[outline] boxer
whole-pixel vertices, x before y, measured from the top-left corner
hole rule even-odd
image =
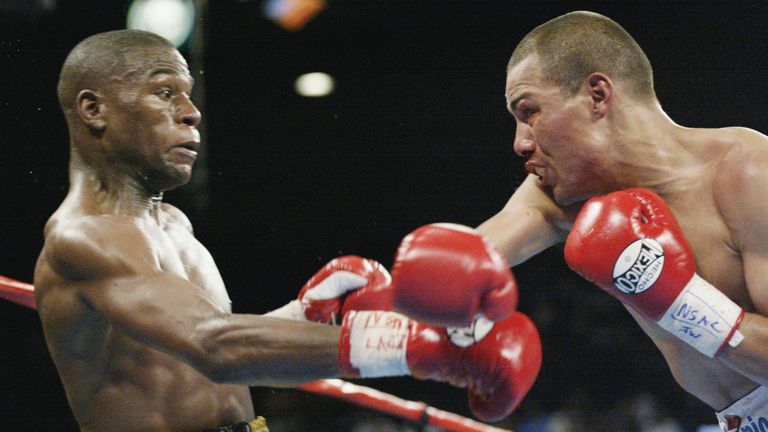
[[[514,150],[524,159],[528,177],[499,212],[474,229],[475,244],[489,245],[513,267],[554,245],[566,243],[566,260],[573,269],[619,299],[658,348],[678,384],[716,411],[723,431],[754,431],[768,426],[768,330],[768,207],[765,203],[765,186],[768,182],[768,136],[746,128],[697,129],[678,125],[665,113],[655,93],[651,63],[636,41],[614,20],[592,12],[576,11],[554,18],[533,29],[517,45],[507,65],[505,96],[507,108],[515,120]],[[483,302],[502,285],[487,280],[446,284],[443,275],[455,271],[456,263],[481,256],[474,247],[458,252],[465,239],[454,241],[439,239],[418,247],[418,252],[402,255],[406,263],[416,256],[431,263],[426,271],[396,262],[393,267],[395,303],[403,312],[425,314],[434,324],[484,312]],[[414,274],[396,274],[396,269],[418,272]],[[404,245],[415,243],[406,237]]]
[[[495,420],[520,400],[524,391],[510,391],[517,372],[501,358],[508,339],[485,338],[474,347],[459,349],[441,332],[389,311],[357,311],[348,313],[341,326],[252,314],[234,314],[222,277],[209,251],[195,238],[190,221],[180,210],[162,201],[164,192],[189,182],[201,143],[197,129],[202,117],[191,99],[193,81],[185,60],[170,42],[152,33],[135,30],[121,30],[93,35],[80,42],[66,57],[58,84],[58,98],[67,122],[70,144],[69,191],[44,228],[45,242],[35,267],[36,304],[48,347],[76,420],[84,431],[267,431],[264,420],[256,417],[248,386],[291,386],[323,378],[406,375],[468,386],[475,392],[480,414]],[[324,273],[313,278],[299,296],[299,303],[309,302],[311,307],[286,306],[287,316],[327,320],[335,304],[321,303],[340,292],[379,282],[376,267],[360,259],[331,263]],[[536,339],[535,329],[523,320],[516,324],[495,326],[497,334]],[[533,364],[526,377],[535,376],[539,368]],[[254,277],[254,289],[261,289],[259,279]],[[438,340],[427,336],[440,333]]]

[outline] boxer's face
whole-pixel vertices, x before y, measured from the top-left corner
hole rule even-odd
[[[140,49],[126,55],[126,66],[121,73],[112,77],[108,101],[105,105],[108,113],[108,121],[105,133],[108,150],[119,159],[153,191],[163,191],[180,185],[189,181],[200,144],[200,135],[196,128],[201,119],[200,113],[190,99],[193,82],[184,59],[175,49],[157,47]]]
[[[603,170],[599,159],[601,139],[593,123],[591,99],[582,91],[573,96],[565,96],[558,86],[542,79],[536,57],[532,55],[507,72],[506,93],[507,108],[516,120],[516,132],[514,146],[516,153],[526,159],[525,171],[538,177],[540,185],[551,189],[556,201],[563,206],[586,199],[603,189],[598,183],[600,176],[595,175]]]

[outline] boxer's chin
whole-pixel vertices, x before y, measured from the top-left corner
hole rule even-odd
[[[569,206],[576,203],[585,201],[597,194],[585,192],[579,192],[563,188],[558,185],[552,188],[552,194],[555,201],[558,205],[564,207]]]

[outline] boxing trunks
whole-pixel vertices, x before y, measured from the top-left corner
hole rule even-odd
[[[716,413],[721,430],[725,432],[768,432],[768,388],[760,386],[722,411]]]
[[[266,422],[264,417],[258,417],[251,421],[247,423],[243,422],[232,425],[224,426],[217,428],[204,431],[202,432],[269,432]]]

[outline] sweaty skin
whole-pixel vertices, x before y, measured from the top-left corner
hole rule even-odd
[[[526,168],[530,174],[501,211],[477,228],[492,241],[512,266],[521,263],[550,246],[564,241],[582,202],[592,196],[631,187],[647,187],[658,193],[671,207],[694,253],[697,273],[747,311],[740,328],[746,339],[735,348],[726,347],[718,358],[709,359],[655,324],[627,308],[663,354],[675,379],[686,390],[716,410],[721,410],[760,385],[768,385],[768,206],[765,198],[765,186],[768,182],[768,137],[747,128],[695,129],[678,126],[663,112],[658,102],[639,103],[630,97],[620,83],[604,73],[593,73],[574,97],[565,97],[556,86],[542,80],[536,55],[532,55],[508,71],[506,90],[508,106],[516,121],[515,151],[526,159]]]
[[[255,418],[248,385],[293,385],[315,379],[337,376],[338,328],[257,315],[233,314],[224,284],[210,253],[195,239],[189,220],[180,210],[160,201],[162,192],[188,182],[200,143],[197,128],[201,115],[190,99],[192,80],[185,61],[172,46],[139,46],[126,53],[127,66],[95,86],[77,90],[75,99],[62,102],[71,135],[70,192],[45,226],[45,243],[35,269],[36,302],[48,346],[76,418],[83,431],[200,431]],[[253,289],[262,289],[255,277]]]

